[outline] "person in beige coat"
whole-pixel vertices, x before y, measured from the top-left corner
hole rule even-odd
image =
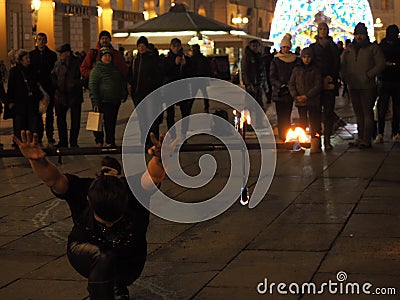
[[[377,96],[376,76],[380,74],[385,69],[385,58],[383,53],[379,46],[375,43],[371,43],[368,36],[367,28],[364,23],[358,23],[355,28],[354,33],[354,42],[342,53],[341,60],[341,72],[343,80],[348,84],[349,92],[357,122],[358,138],[355,142],[348,143],[350,147],[359,147],[360,149],[371,148],[374,129],[373,107]]]

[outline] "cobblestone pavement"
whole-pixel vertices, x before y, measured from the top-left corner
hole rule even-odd
[[[347,145],[349,136],[344,131],[332,139],[333,151],[312,155],[306,152],[294,153],[287,150],[277,150],[277,166],[272,184],[263,201],[253,210],[236,203],[220,216],[205,222],[193,224],[180,224],[167,221],[152,215],[148,233],[148,259],[141,277],[129,288],[133,299],[231,299],[399,299],[400,287],[400,145],[389,141],[366,150],[350,149]],[[51,299],[87,299],[86,281],[71,268],[65,255],[66,241],[72,223],[67,205],[53,196],[50,192],[33,174],[25,158],[0,158],[0,225],[0,299],[36,300]],[[177,187],[168,179],[162,186],[162,191],[180,201],[202,201],[217,193],[228,176],[229,158],[222,152],[215,152],[214,157],[221,168],[206,188],[195,190]],[[64,156],[61,170],[84,176],[91,176],[97,172],[100,160],[99,155]],[[132,104],[129,99],[121,108],[117,129],[117,144],[121,144],[124,127],[132,111]],[[94,137],[83,128],[90,105],[86,95],[83,111],[82,128],[79,143],[81,147],[94,146]],[[198,159],[202,152],[182,153],[183,168],[189,173],[198,171]],[[354,122],[351,108],[345,99],[337,98],[337,112],[348,123]],[[6,148],[11,148],[11,121],[0,121],[0,137]],[[251,190],[257,179],[257,169],[251,169],[248,185]],[[250,160],[256,167],[259,160],[259,151],[250,150]],[[194,112],[202,112],[202,100],[195,100]],[[267,111],[271,124],[276,120],[271,106]],[[219,103],[211,102],[211,112],[220,107]],[[397,295],[381,295],[393,293],[394,289]],[[189,143],[198,141],[194,138]]]

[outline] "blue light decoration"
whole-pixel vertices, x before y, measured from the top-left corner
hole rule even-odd
[[[354,28],[358,22],[362,22],[366,24],[371,42],[375,40],[372,14],[368,0],[278,0],[276,6],[269,39],[273,41],[275,48],[279,50],[281,41],[283,37],[287,32],[293,36],[292,41],[293,49],[298,46],[302,49],[314,42],[317,34],[317,25],[321,22],[326,22],[330,29],[329,35],[332,36],[335,42],[340,40],[344,42],[347,39],[353,39],[353,34]]]

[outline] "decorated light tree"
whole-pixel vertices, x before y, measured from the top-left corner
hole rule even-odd
[[[340,40],[353,39],[353,32],[355,25],[359,22],[363,22],[366,24],[371,41],[374,40],[374,35],[373,18],[368,0],[278,0],[276,6],[269,39],[274,42],[274,46],[278,49],[282,38],[288,32],[293,35],[292,43],[294,48],[298,46],[303,48],[315,41],[315,37],[317,33],[317,24],[321,22],[326,22],[330,29],[330,34],[336,42]]]

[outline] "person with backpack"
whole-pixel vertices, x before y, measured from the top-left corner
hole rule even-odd
[[[128,74],[128,68],[125,62],[124,56],[116,49],[114,49],[111,43],[112,38],[110,33],[104,30],[100,32],[98,42],[95,48],[90,50],[85,57],[80,67],[80,71],[82,76],[82,85],[88,90],[89,79],[91,71],[96,64],[96,62],[100,60],[100,49],[104,47],[110,49],[111,54],[113,58],[113,65],[117,67],[124,78],[126,78]]]

